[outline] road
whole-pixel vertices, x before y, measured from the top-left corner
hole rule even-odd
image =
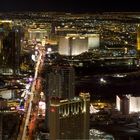
[[[28,129],[29,121],[31,115],[32,107],[32,102],[34,98],[34,94],[35,90],[36,79],[38,75],[39,66],[41,61],[42,54],[41,52],[38,58],[37,64],[36,65],[34,78],[31,89],[31,93],[29,101],[29,106],[27,110],[27,115],[26,116],[25,123],[23,131],[22,138],[21,140],[29,140],[29,136],[27,134],[28,130],[26,129]]]

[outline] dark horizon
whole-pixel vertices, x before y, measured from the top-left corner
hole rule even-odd
[[[136,0],[132,1],[128,1],[112,0],[88,0],[84,1],[80,0],[2,0],[0,6],[0,12],[10,12],[15,11],[19,12],[30,11],[39,11],[58,12],[78,12],[83,13],[88,12],[92,13],[93,12],[140,12],[139,4]]]

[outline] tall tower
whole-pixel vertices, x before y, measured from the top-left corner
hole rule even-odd
[[[74,68],[68,65],[62,65],[58,64],[54,66],[48,66],[46,73],[47,73],[46,80],[46,115],[46,119],[45,119],[48,130],[49,128],[49,114],[50,98],[55,97],[61,99],[70,99],[74,98],[75,94],[75,75]]]
[[[137,51],[140,52],[140,25],[138,25],[137,32]]]
[[[19,73],[20,63],[20,57],[21,43],[20,45],[21,37],[21,33],[19,28],[13,27],[11,31],[10,31],[8,35],[4,40],[4,51],[5,49],[4,53],[6,57],[5,57],[7,64],[6,63],[7,67],[8,67],[12,69],[14,75]]]
[[[16,27],[12,25],[10,24],[12,23],[4,23],[1,25],[0,40],[0,58],[1,72],[5,72],[11,74],[18,74],[19,72],[20,60],[20,56],[21,44],[20,44],[22,33],[21,35],[22,31],[21,33],[21,27]]]
[[[67,98],[69,99],[74,97],[75,91],[75,75],[74,68],[70,66],[52,66],[51,70],[48,74],[47,78],[48,92],[48,96],[53,97],[57,97],[65,99]]]
[[[70,56],[74,55],[78,55],[86,51],[88,51],[88,37],[85,36],[81,37],[80,38],[79,34],[74,34],[76,35],[70,34],[66,35],[68,36],[60,36],[59,41],[59,53],[63,55],[67,55]]]
[[[5,44],[4,44],[7,37],[11,29],[11,22],[0,21],[0,71],[1,73],[5,72],[5,71],[7,67],[8,61],[7,62],[8,58],[8,53],[9,45],[5,46]]]
[[[21,39],[23,35],[23,33],[21,27],[15,27],[17,26],[13,27],[11,34],[11,39],[12,39],[11,43],[12,47],[12,59],[13,57],[12,64],[13,74],[19,74],[20,70],[20,59],[21,45]]]

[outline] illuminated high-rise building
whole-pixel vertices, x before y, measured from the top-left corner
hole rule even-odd
[[[124,95],[122,96],[116,96],[116,108],[124,114],[128,114],[140,112],[140,97],[136,96],[138,97],[129,95]]]
[[[54,98],[51,99],[50,104],[49,114],[51,115],[49,117],[50,119],[49,123],[50,127],[50,138],[51,140],[62,139],[89,139],[89,113],[90,97],[89,93],[81,93],[79,97],[69,100],[62,100]]]
[[[140,25],[138,25],[137,34],[137,50],[140,51]]]
[[[89,50],[93,50],[94,48],[98,48],[99,46],[100,40],[99,38],[99,34],[81,34],[83,35],[79,34],[67,34],[67,36],[60,36],[59,39],[59,53],[63,55],[78,55]]]
[[[122,114],[127,115],[129,114],[129,97],[126,95],[122,95],[124,96],[118,96],[116,97],[117,99],[116,103],[117,101],[117,107],[120,107],[118,108],[119,110],[120,112],[121,110]]]
[[[98,49],[100,46],[100,38],[99,34],[88,34],[88,50]]]
[[[68,65],[62,65],[58,64],[60,65],[51,66],[47,68],[46,85],[46,114],[45,118],[46,116],[45,122],[46,120],[46,126],[49,130],[49,115],[48,117],[49,111],[50,102],[49,100],[50,98],[55,97],[61,99],[70,99],[74,98],[75,94],[75,73],[73,67],[72,67]]]

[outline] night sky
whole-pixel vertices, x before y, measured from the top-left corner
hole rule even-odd
[[[53,11],[72,12],[102,12],[107,11],[105,12],[114,11],[136,11],[136,12],[140,11],[140,7],[138,1],[139,0],[0,0],[0,11]]]

